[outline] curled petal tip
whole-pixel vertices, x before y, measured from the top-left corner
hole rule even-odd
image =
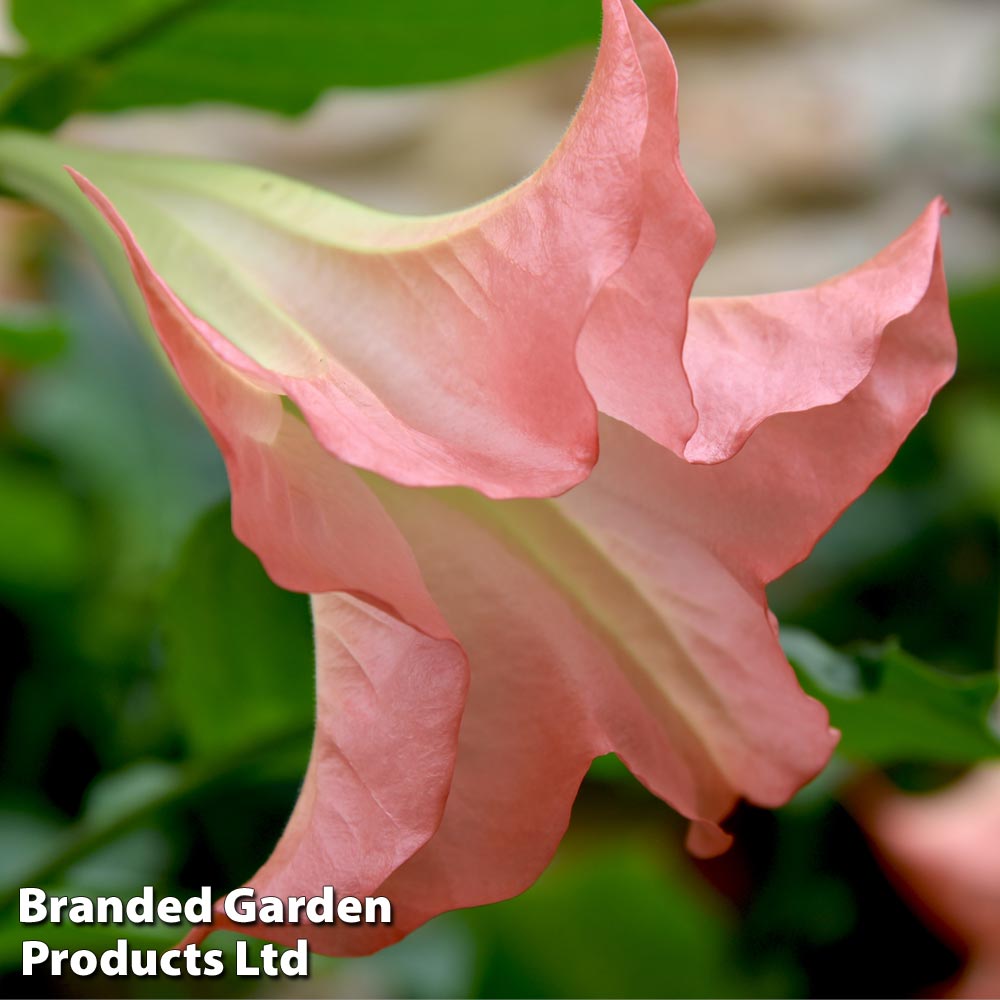
[[[287,180],[233,166],[82,151],[71,158],[74,179],[114,227],[130,255],[157,327],[159,300],[173,295],[213,350],[248,377],[293,400],[324,447],[341,460],[410,486],[468,486],[494,498],[558,495],[587,477],[597,457],[595,400],[606,377],[577,356],[594,301],[634,251],[655,195],[648,178],[656,171],[659,187],[684,187],[671,147],[677,130],[672,100],[650,101],[650,92],[672,91],[672,65],[664,45],[650,45],[652,27],[625,2],[609,0],[596,71],[564,140],[535,174],[503,195],[463,212],[427,219],[386,216]],[[679,251],[667,263],[691,281],[701,262]],[[676,203],[671,221],[701,209],[690,192]]]
[[[93,152],[58,153],[83,191],[112,224],[131,256],[147,300],[173,296],[196,322],[208,346],[255,383],[294,401],[323,447],[342,460],[409,486],[468,486],[494,498],[559,495],[587,477],[597,459],[596,407],[628,421],[672,448],[688,437],[694,417],[680,356],[689,290],[711,246],[711,224],[683,174],[677,153],[676,72],[663,38],[631,0],[604,0],[605,20],[596,70],[564,140],[535,174],[503,195],[463,212],[427,219],[388,216],[278,177],[230,165]]]
[[[698,427],[683,449],[688,462],[721,463],[737,454],[760,428],[773,418],[841,403],[865,383],[879,359],[882,340],[894,328],[941,298],[934,281],[943,286],[938,250],[939,222],[946,203],[937,197],[901,236],[869,261],[844,274],[807,289],[745,297],[693,299],[683,357],[698,413]],[[921,322],[943,351],[954,338],[949,325],[939,314]],[[924,376],[933,383],[938,371],[927,351]]]

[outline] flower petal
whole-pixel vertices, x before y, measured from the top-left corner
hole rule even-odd
[[[801,693],[779,647],[763,584],[801,558],[837,513],[886,463],[950,370],[952,348],[934,222],[933,237],[903,254],[903,276],[915,273],[918,294],[908,313],[889,318],[869,374],[837,404],[764,419],[739,453],[723,465],[692,465],[626,425],[604,418],[602,459],[590,480],[559,500],[491,502],[471,491],[410,490],[374,476],[361,477],[326,453],[270,390],[239,370],[240,358],[211,348],[213,331],[186,309],[131,242],[125,245],[165,347],[220,443],[231,473],[236,529],[282,585],[323,594],[317,600],[321,712],[310,775],[295,814],[273,857],[251,882],[260,894],[307,894],[328,883],[363,896],[380,888],[395,904],[392,927],[308,929],[316,949],[350,954],[383,946],[443,909],[502,899],[528,886],[547,863],[565,828],[576,789],[592,758],[615,749],[649,787],[694,821],[691,843],[702,854],[725,848],[719,825],[741,795],[767,806],[782,803],[823,765],[835,742],[822,707]],[[124,225],[100,193],[89,193],[121,233]],[[465,651],[472,665],[465,715]],[[460,715],[458,762],[451,772]],[[354,592],[361,603],[328,591]]]
[[[579,785],[594,757],[615,750],[653,791],[695,822],[692,845],[702,853],[719,852],[729,841],[718,826],[742,795],[769,806],[780,804],[822,767],[836,742],[824,709],[801,691],[783,655],[759,585],[753,592],[706,546],[687,537],[668,497],[650,496],[634,472],[648,462],[674,464],[694,474],[702,473],[623,424],[605,420],[602,459],[592,478],[562,499],[491,502],[470,491],[410,491],[372,477],[372,488],[415,552],[427,587],[470,658],[471,682],[460,733],[457,763],[441,825],[433,837],[376,890],[394,903],[392,926],[294,928],[323,953],[358,954],[384,947],[443,910],[492,902],[527,889],[549,862],[566,828]],[[252,883],[263,894],[296,882],[269,864]],[[274,938],[270,928],[251,930]]]
[[[317,654],[317,724],[310,763],[293,814],[273,854],[252,884],[268,884],[270,893],[283,897],[318,894],[324,884],[334,884],[341,895],[368,892],[420,848],[439,822],[454,763],[456,727],[466,691],[464,661],[453,644],[446,645],[366,602],[340,592],[313,596]]]
[[[323,451],[300,419],[284,409],[278,396],[256,386],[207,347],[204,327],[158,278],[138,249],[127,243],[131,261],[163,345],[190,397],[201,411],[225,459],[232,489],[234,531],[259,556],[273,579],[285,588],[313,593],[317,643],[317,725],[309,771],[296,809],[271,865],[291,873],[291,884],[312,886],[318,870],[344,884],[377,885],[428,839],[437,827],[449,789],[468,674],[465,656],[427,591],[409,545],[356,473]],[[124,225],[99,192],[89,192],[117,229]]]
[[[489,902],[524,890],[545,866],[565,829],[575,791],[592,757],[615,749],[646,785],[694,821],[690,843],[699,854],[717,852],[727,844],[719,825],[740,795],[770,807],[782,803],[823,766],[836,741],[824,709],[801,692],[781,651],[763,585],[801,559],[840,512],[888,462],[953,366],[954,342],[947,311],[935,215],[929,227],[897,251],[895,280],[910,289],[909,312],[891,308],[873,335],[878,347],[866,376],[838,402],[764,419],[738,454],[719,465],[691,465],[622,423],[602,420],[602,459],[589,480],[558,500],[491,503],[467,492],[413,492],[373,480],[373,488],[413,548],[430,591],[470,657],[472,678],[451,791],[439,831],[380,888],[396,906],[392,928],[328,928],[311,931],[315,948],[353,954],[384,946],[443,909]]]
[[[1000,765],[982,765],[943,791],[922,795],[906,795],[891,788],[885,780],[873,778],[854,796],[851,807],[873,841],[884,863],[930,926],[968,955],[969,965],[948,996],[986,997],[1000,994],[1000,778]]]
[[[642,157],[643,209],[640,236],[627,262],[602,288],[587,319],[578,350],[581,369],[600,411],[632,425],[654,440],[681,455],[698,421],[681,361],[691,289],[712,248],[715,236],[713,223],[686,181],[679,159],[676,68],[662,36],[633,4],[624,5],[645,75],[651,112],[644,140]]]
[[[689,460],[728,453],[746,440],[736,455],[696,476],[675,474],[666,481],[650,481],[649,488],[669,492],[688,514],[688,530],[729,554],[750,578],[770,582],[806,556],[821,535],[887,465],[955,367],[956,345],[949,315],[939,239],[939,222],[944,206],[939,200],[893,246],[853,273],[857,280],[826,283],[806,292],[788,293],[794,319],[813,313],[816,322],[830,322],[835,335],[825,351],[818,340],[807,350],[798,345],[799,326],[765,323],[766,311],[786,296],[693,301],[691,344],[708,329],[732,345],[762,343],[771,331],[778,330],[772,358],[777,371],[785,374],[773,383],[759,370],[756,377],[775,411],[770,417],[747,403],[759,398],[755,390],[743,391],[738,359],[726,363],[727,351],[718,343],[719,361],[713,368],[705,357],[691,367],[695,397],[705,423],[722,431],[711,437],[700,429],[687,455]],[[850,333],[853,329],[871,362],[854,387],[840,373],[841,358],[851,364]],[[805,351],[803,380],[813,401],[812,408],[798,411],[790,403],[795,383],[790,363]],[[749,436],[725,434],[720,415],[724,410],[735,427],[749,425],[744,416],[751,408],[761,421]],[[847,315],[857,326],[842,327],[840,316]],[[727,383],[735,395],[723,396]],[[751,358],[758,349],[747,346]]]
[[[604,0],[604,30],[596,69],[580,109],[559,148],[533,176],[494,200],[456,214],[423,219],[386,216],[287,180],[237,166],[72,150],[61,154],[112,202],[127,225],[120,237],[142,251],[172,290],[204,324],[211,348],[257,383],[294,400],[320,442],[340,459],[408,485],[467,485],[494,497],[555,495],[585,478],[597,457],[596,414],[591,392],[610,405],[632,397],[631,375],[619,379],[615,356],[629,372],[659,371],[630,407],[652,407],[669,440],[683,442],[695,422],[680,360],[687,294],[708,250],[710,222],[681,174],[677,153],[674,67],[665,43],[631,0]],[[587,320],[592,304],[640,240],[647,245],[625,269],[640,276],[607,294],[596,325]],[[645,308],[621,327],[623,301],[641,294]],[[576,346],[586,322],[589,331],[579,364]]]
[[[762,422],[779,413],[796,413],[840,402],[867,378],[878,361],[884,334],[923,306],[905,350],[913,354],[913,364],[950,373],[954,360],[954,341],[947,323],[939,315],[947,310],[939,242],[940,221],[948,206],[938,197],[905,233],[874,258],[852,271],[805,290],[732,298],[693,299],[683,358],[699,416],[698,429],[682,452],[690,462],[720,462],[736,454]],[[926,399],[940,386],[943,378],[928,383]],[[914,372],[914,383],[922,372]]]

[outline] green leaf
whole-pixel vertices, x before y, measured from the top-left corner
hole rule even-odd
[[[64,106],[69,90],[62,85],[48,103],[36,99],[28,109],[29,91],[44,84],[38,77],[16,88],[25,92],[8,121],[39,128],[52,127],[51,119],[82,109],[113,110],[137,106],[174,105],[210,100],[244,104],[289,114],[305,111],[323,91],[340,86],[391,86],[443,81],[543,57],[576,45],[593,44],[599,36],[600,0],[411,0],[371,0],[364,4],[300,0],[108,0],[86,4],[73,0],[14,0],[12,12],[15,25],[29,44],[32,55],[45,60],[50,72],[78,82],[74,106]],[[646,0],[646,6],[681,0]]]
[[[215,508],[200,521],[184,547],[165,596],[161,622],[165,655],[163,682],[193,752],[208,755],[234,750],[312,720],[314,707],[312,634],[307,597],[281,590],[269,580],[256,557],[232,536],[228,504]]]
[[[811,633],[798,629],[782,629],[782,643],[804,689],[828,707],[832,724],[843,732],[839,750],[848,757],[883,765],[902,762],[924,762],[965,764],[1000,755],[1000,740],[993,717],[1000,687],[1000,677],[994,672],[971,675],[954,675],[935,669],[904,653],[894,642],[863,646],[849,654],[834,650]]]
[[[86,104],[87,98],[97,90],[99,76],[92,64],[71,62],[66,64],[41,62],[30,59],[14,65],[16,72],[0,92],[0,107],[4,123],[30,129],[48,131],[57,127],[78,108]]]
[[[15,27],[36,54],[51,57],[81,56],[102,50],[122,36],[139,30],[154,18],[162,18],[169,12],[178,8],[195,6],[187,0],[102,0],[98,3],[79,3],[72,0],[17,0],[10,9]]]
[[[61,317],[51,309],[44,307],[32,307],[20,309],[9,309],[0,314],[0,368],[26,368],[53,360],[63,352],[67,344],[67,334]]]

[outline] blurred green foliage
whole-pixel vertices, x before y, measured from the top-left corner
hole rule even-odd
[[[0,320],[0,371],[25,368],[52,360],[66,348],[67,340],[64,323],[61,317],[48,307],[10,308]]]
[[[272,735],[290,731],[309,732],[313,717],[313,650],[308,598],[278,589],[269,580],[256,557],[232,536],[228,503],[211,511],[198,523],[181,552],[165,591],[160,620],[164,651],[164,689],[181,725],[190,754],[208,756],[249,747]]]
[[[51,129],[78,109],[116,110],[138,106],[184,104],[199,101],[226,101],[292,114],[304,111],[328,88],[347,86],[391,86],[453,79],[529,60],[598,39],[600,19],[600,0],[422,0],[369,0],[365,4],[310,0],[107,0],[86,4],[75,0],[12,0],[13,21],[30,48],[20,60],[7,60],[0,75],[0,119],[31,128]],[[679,0],[648,0],[649,7]]]
[[[0,581],[12,591],[48,591],[69,586],[80,578],[88,555],[88,544],[83,528],[84,521],[78,506],[39,463],[3,456],[0,460]]]
[[[645,997],[661,996],[714,997],[768,995],[789,984],[763,970],[748,968],[739,962],[736,910],[713,892],[667,842],[658,844],[655,830],[640,831],[620,831],[615,841],[570,842],[533,891],[511,901],[477,911],[470,920],[486,946],[475,994],[486,997],[537,996],[607,997],[616,996]]]

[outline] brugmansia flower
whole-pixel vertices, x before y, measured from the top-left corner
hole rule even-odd
[[[852,805],[890,874],[927,923],[967,959],[963,975],[947,989],[950,997],[1000,997],[1000,784],[1000,765],[981,766],[942,791],[921,795],[908,795],[871,782],[864,787]]]
[[[664,444],[679,449],[697,422],[679,361],[688,294],[714,240],[711,222],[681,173],[677,152],[674,71],[661,39],[636,8],[609,3],[605,44],[583,104],[559,147],[538,172],[505,194],[463,212],[425,219],[384,214],[287,180],[224,164],[96,154],[44,146],[27,136],[7,136],[0,147],[10,184],[31,189],[32,172],[45,162],[67,183],[63,162],[86,175],[118,207],[153,267],[192,311],[212,329],[212,344],[240,374],[294,401],[323,447],[343,460],[413,486],[465,485],[495,497],[553,495],[585,479],[597,458],[597,409],[638,422]],[[27,180],[9,176],[20,160],[31,161]],[[637,395],[662,400],[655,406],[639,403]]]
[[[68,162],[81,189],[120,238],[162,346],[223,451],[232,486],[234,529],[281,586],[312,594],[317,644],[318,704],[314,750],[299,801],[276,851],[249,883],[261,894],[311,895],[330,883],[342,894],[384,893],[395,905],[392,927],[250,928],[278,941],[307,935],[322,952],[350,954],[381,948],[443,910],[498,900],[528,887],[550,859],[566,827],[575,793],[593,757],[615,751],[646,786],[692,821],[689,845],[701,855],[721,851],[729,840],[720,825],[740,798],[777,807],[822,768],[836,742],[824,709],[801,691],[777,641],[764,586],[793,565],[886,464],[954,367],[954,354],[938,240],[942,202],[934,202],[904,235],[864,266],[809,290],[747,298],[692,300],[688,293],[712,241],[711,226],[681,173],[677,156],[674,67],[664,41],[630,0],[606,0],[602,44],[593,80],[563,143],[535,175],[493,201],[456,215],[414,221],[374,213],[276,177],[236,167],[70,150],[16,135],[0,140],[5,171],[78,216],[82,198],[52,167]]]

